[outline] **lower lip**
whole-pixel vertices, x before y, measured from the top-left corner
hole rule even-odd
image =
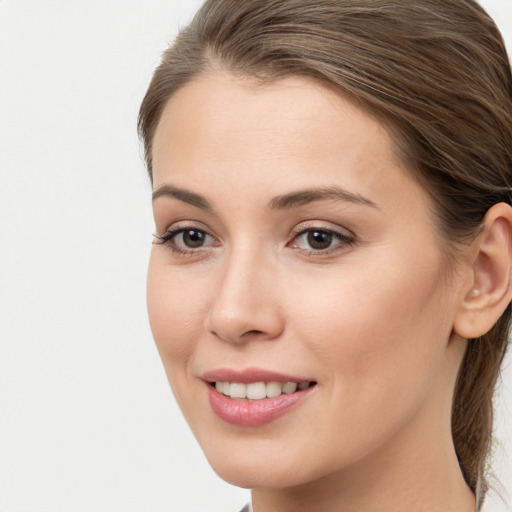
[[[291,394],[283,394],[277,397],[263,399],[259,400],[237,399],[232,399],[218,392],[212,385],[208,384],[208,393],[211,406],[215,414],[221,419],[227,423],[241,426],[252,427],[264,425],[271,422],[284,414],[303,400],[310,393],[311,387],[305,390],[295,392]]]

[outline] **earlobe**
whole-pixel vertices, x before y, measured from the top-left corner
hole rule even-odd
[[[468,339],[482,336],[490,330],[504,312],[512,297],[512,208],[503,202],[493,206],[485,216],[482,230],[472,244],[471,281],[462,300],[454,322],[454,330],[458,335]]]

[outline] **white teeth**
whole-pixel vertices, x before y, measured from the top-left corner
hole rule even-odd
[[[259,382],[247,384],[247,399],[261,399],[266,398],[267,394],[265,382]]]
[[[303,390],[309,387],[310,383],[306,381],[298,383],[294,382],[281,383],[275,381],[266,383],[262,382],[251,383],[247,384],[242,383],[219,381],[215,381],[215,387],[218,392],[235,399],[241,399],[260,400],[266,398],[272,398],[280,396],[282,394],[291,394],[297,391]]]
[[[230,385],[230,389],[229,396],[232,398],[246,398],[247,394],[247,385],[242,383],[231,383]]]
[[[268,382],[266,386],[266,396],[269,398],[280,396],[282,392],[282,384],[278,382]]]
[[[297,389],[297,383],[293,382],[288,382],[282,386],[282,392],[286,394],[290,394],[294,393]]]

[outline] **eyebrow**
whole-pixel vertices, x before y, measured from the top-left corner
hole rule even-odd
[[[333,187],[306,189],[278,196],[271,200],[269,204],[270,208],[275,209],[289,209],[305,205],[313,202],[332,199],[340,200],[346,202],[368,206],[379,209],[377,204],[361,195],[350,192],[334,185]]]
[[[214,211],[210,203],[205,197],[190,191],[167,184],[165,184],[153,191],[152,197],[152,201],[164,196],[174,198],[191,205],[207,211]]]
[[[335,186],[331,187],[316,188],[300,190],[275,197],[269,203],[270,209],[289,209],[298,207],[318,201],[333,199],[372,207],[378,209],[377,204],[361,195],[350,192],[340,187]],[[169,184],[164,184],[156,189],[151,196],[153,201],[161,197],[170,197],[207,211],[213,211],[213,208],[209,201],[203,196],[185,189],[179,188]]]

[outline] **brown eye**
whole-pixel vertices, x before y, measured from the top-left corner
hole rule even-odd
[[[316,230],[312,230],[307,233],[307,242],[311,249],[316,250],[324,250],[330,247],[332,243],[333,239],[333,235],[329,232]]]
[[[207,235],[202,231],[194,229],[188,229],[190,230],[185,230],[181,232],[182,233],[176,236],[181,239],[182,244],[188,248],[198,248],[203,246],[206,240]]]
[[[155,243],[166,246],[174,252],[178,254],[193,253],[197,250],[217,245],[215,238],[208,234],[206,231],[192,227],[171,229],[161,236],[155,235],[156,240]]]
[[[337,249],[353,245],[355,241],[354,237],[340,232],[329,229],[317,228],[307,228],[296,234],[289,246],[295,247],[311,254],[325,255]]]

